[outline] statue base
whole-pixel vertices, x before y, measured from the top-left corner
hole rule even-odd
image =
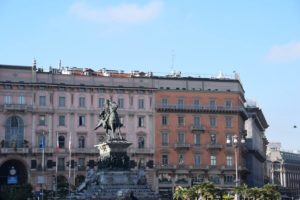
[[[131,199],[132,195],[140,200],[155,200],[159,199],[159,195],[155,193],[148,187],[145,174],[145,169],[141,168],[136,171],[130,171],[130,165],[129,158],[127,155],[127,148],[132,144],[126,140],[122,139],[115,139],[107,142],[95,145],[99,151],[99,156],[97,164],[98,168],[97,172],[90,168],[91,173],[88,173],[86,180],[78,187],[76,192],[67,197],[67,199],[102,200],[120,200]]]

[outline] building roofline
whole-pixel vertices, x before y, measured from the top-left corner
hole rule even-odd
[[[14,69],[28,70],[32,70],[32,66],[26,66],[18,65],[14,65],[0,64],[0,70],[1,68]]]

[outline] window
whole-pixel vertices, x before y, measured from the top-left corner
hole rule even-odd
[[[46,96],[39,96],[39,105],[42,106],[46,106]]]
[[[139,149],[143,149],[145,146],[145,144],[144,137],[139,137],[138,140],[138,147]]]
[[[85,148],[85,137],[83,136],[79,136],[78,141],[78,148]]]
[[[58,170],[60,171],[64,171],[65,169],[65,159],[63,158],[58,158]]]
[[[216,142],[216,134],[215,133],[211,133],[210,136],[210,140],[211,144],[215,144]]]
[[[59,107],[65,107],[65,97],[61,96],[59,98]]]
[[[230,175],[225,175],[224,178],[224,183],[227,184],[233,184],[235,179],[234,176]]]
[[[25,96],[19,96],[19,104],[25,104]]]
[[[168,107],[168,98],[162,98],[162,102],[161,102],[163,107],[165,108]]]
[[[59,115],[59,126],[65,126],[65,116],[63,115]]]
[[[181,109],[184,108],[184,99],[180,98],[177,100],[177,107]]]
[[[12,97],[10,96],[4,96],[4,103],[7,104],[11,104],[12,102]]]
[[[210,158],[210,165],[215,166],[217,164],[217,160],[215,155],[211,155]]]
[[[226,124],[226,128],[232,128],[232,117],[227,117],[229,116],[225,117]]]
[[[209,104],[210,109],[216,109],[216,101],[215,100],[211,100],[210,99]]]
[[[85,107],[85,97],[79,97],[79,107]]]
[[[199,109],[200,107],[200,100],[198,99],[194,99],[193,102],[193,106],[195,109]]]
[[[58,142],[59,148],[65,148],[65,137],[61,135],[61,136],[58,137]]]
[[[168,155],[164,154],[162,156],[162,165],[168,165]]]
[[[134,99],[133,101],[133,96],[130,96],[130,106],[133,106],[133,103]]]
[[[45,115],[39,115],[39,125],[41,126],[45,126],[46,124],[46,119]]]
[[[168,125],[168,116],[164,115],[162,117],[162,122],[161,120],[162,125]]]
[[[184,144],[185,142],[185,136],[184,132],[179,132],[178,135],[178,143],[180,144]]]
[[[179,154],[178,159],[178,163],[179,165],[183,165],[184,163],[184,155],[183,154]]]
[[[79,117],[79,126],[85,126],[86,124],[86,117],[82,115],[80,116]]]
[[[231,100],[226,100],[225,103],[225,108],[227,109],[231,109],[232,108],[232,104]]]
[[[83,171],[81,170],[85,170],[85,158],[78,158],[78,170]]]
[[[201,126],[200,125],[200,117],[198,116],[194,116],[193,121],[193,125],[197,127]]]
[[[139,116],[138,119],[138,127],[145,127],[145,117],[143,116]]]
[[[163,146],[167,146],[169,141],[168,133],[164,132],[163,134],[162,132],[162,144]]]
[[[103,98],[99,98],[98,101],[98,107],[100,108],[104,108],[105,103],[105,99]]]
[[[42,134],[38,135],[38,147],[41,148],[45,148],[46,146],[46,136]]]
[[[194,154],[194,162],[195,166],[199,167],[201,164],[201,158],[200,154]]]
[[[138,108],[140,109],[144,109],[144,99],[139,99],[138,102]]]
[[[231,134],[227,134],[226,137],[226,145],[228,146],[232,146],[232,135]]]
[[[226,156],[226,165],[229,166],[233,166],[233,157],[231,156]]]
[[[184,126],[185,122],[184,120],[184,116],[178,116],[178,126]]]
[[[215,116],[211,116],[209,119],[211,129],[212,128],[216,128],[217,124],[217,121]]]
[[[118,108],[123,109],[124,107],[124,99],[123,98],[119,98],[118,101]]]
[[[220,179],[219,175],[210,175],[208,179],[210,179],[208,180],[214,184],[220,184]]]
[[[202,136],[198,133],[194,134],[194,144],[196,145],[200,145],[200,140],[201,142],[200,136]]]

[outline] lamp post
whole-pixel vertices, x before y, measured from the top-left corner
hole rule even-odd
[[[239,148],[240,144],[244,144],[245,142],[245,140],[243,136],[239,138],[239,136],[235,135],[233,137],[233,141],[232,141],[228,138],[226,141],[227,145],[228,144],[234,143],[233,144],[235,151],[234,150],[235,161],[235,186],[237,187],[239,186],[238,171],[238,154],[237,156],[238,146]],[[234,200],[239,200],[239,196],[236,192],[235,195]]]

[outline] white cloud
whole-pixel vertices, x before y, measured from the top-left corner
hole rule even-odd
[[[163,5],[161,1],[152,1],[147,4],[143,5],[143,6],[135,4],[123,4],[102,8],[98,8],[92,7],[86,4],[77,2],[70,7],[69,11],[71,14],[83,19],[95,22],[106,23],[125,23],[129,24],[150,21],[156,18],[159,14],[161,10]]]
[[[300,42],[291,42],[291,43],[280,45],[274,45],[270,50],[266,56],[266,60],[269,62],[281,62],[292,61],[300,59]]]

